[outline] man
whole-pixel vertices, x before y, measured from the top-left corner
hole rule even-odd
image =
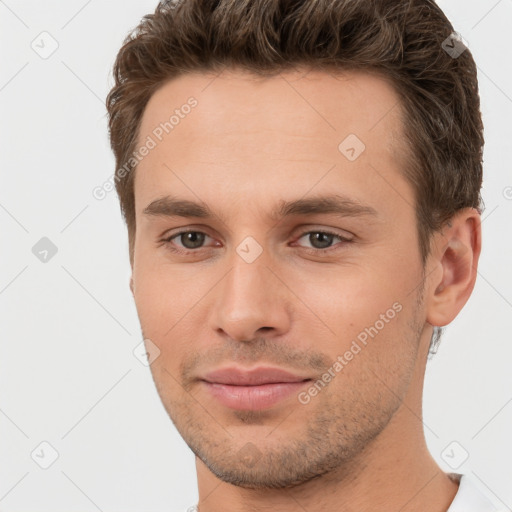
[[[279,511],[479,511],[496,510],[465,476],[444,473],[427,450],[422,424],[422,390],[427,357],[442,328],[456,317],[473,291],[481,247],[480,202],[483,139],[475,62],[440,9],[431,0],[322,0],[314,1],[245,0],[185,1],[160,4],[154,14],[146,17],[121,48],[114,68],[115,84],[108,98],[111,143],[117,160],[116,185],[128,229],[133,293],[156,387],[167,413],[196,457],[200,512]]]

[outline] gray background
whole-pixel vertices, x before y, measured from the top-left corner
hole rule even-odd
[[[69,1],[0,0],[0,84],[1,146],[0,223],[2,246],[0,272],[1,343],[0,366],[0,510],[4,512],[29,511],[167,511],[184,509],[197,501],[194,457],[164,412],[148,370],[132,353],[142,338],[129,286],[128,242],[114,191],[101,201],[94,198],[91,191],[112,175],[115,163],[108,147],[104,99],[112,83],[110,69],[125,34],[156,6],[156,1]],[[512,215],[511,133],[512,91],[510,27],[512,0],[488,1],[451,0],[439,2],[457,30],[464,37],[478,64],[483,116],[485,125],[484,245],[475,292],[458,318],[447,328],[437,355],[428,363],[425,390],[424,413],[425,433],[431,453],[445,470],[470,474],[498,505],[512,507],[511,469],[512,386],[510,321],[512,310],[512,289],[510,219]],[[52,463],[53,449],[59,456],[46,470],[40,466]]]

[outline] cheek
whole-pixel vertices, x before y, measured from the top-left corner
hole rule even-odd
[[[319,268],[318,272],[293,276],[289,273],[286,279],[294,283],[294,293],[301,299],[296,301],[295,310],[313,318],[315,327],[332,336],[337,344],[345,344],[368,329],[380,331],[405,328],[402,320],[405,316],[404,311],[410,310],[408,305],[414,295],[411,291],[416,285],[413,278],[414,273],[407,276],[406,272],[396,273],[385,268],[374,266],[365,267],[353,265],[327,269]]]
[[[146,265],[139,265],[134,266],[133,276],[135,284],[134,299],[139,319],[144,336],[152,340],[161,348],[162,343],[166,336],[178,320],[179,305],[183,303],[183,293],[177,293],[175,285],[171,287],[169,282],[164,278],[165,274],[155,271],[154,267]]]
[[[324,344],[322,350],[331,358],[332,364],[331,370],[336,376],[332,392],[340,396],[353,394],[353,400],[371,403],[376,407],[382,407],[383,403],[396,402],[397,397],[405,393],[414,369],[420,340],[420,313],[417,308],[416,299],[412,294],[404,300],[403,296],[385,289],[377,289],[373,286],[368,288],[359,288],[357,293],[342,292],[338,296],[338,303],[325,301],[329,308],[325,313],[325,320],[336,334],[328,336],[329,342]],[[368,296],[365,291],[373,291]]]
[[[301,291],[304,302],[317,305],[313,309],[322,320],[322,324],[316,324],[326,336],[319,336],[319,332],[313,332],[307,322],[299,322],[309,337],[323,339],[318,348],[328,356],[333,364],[338,363],[331,371],[341,376],[332,387],[341,393],[348,383],[370,393],[380,393],[385,388],[399,390],[408,381],[416,358],[419,340],[421,313],[417,304],[417,292],[411,293],[409,281],[413,278],[402,273],[399,279],[393,280],[389,273],[369,273],[360,268],[334,274],[326,281],[321,289],[311,285],[311,280],[304,282]]]
[[[200,311],[205,297],[216,281],[217,276],[209,276],[203,271],[201,276],[189,266],[185,272],[166,264],[157,265],[143,263],[139,258],[139,264],[134,267],[134,273],[135,289],[134,298],[139,319],[144,336],[150,339],[159,347],[162,356],[154,364],[164,364],[167,369],[175,368],[186,354],[190,353],[191,347],[191,340],[196,340],[205,337],[200,335],[199,330],[204,328],[204,311]]]
[[[133,273],[133,277],[135,284],[135,292],[134,296],[139,314],[143,318],[155,320],[159,324],[160,320],[169,323],[181,312],[189,301],[189,296],[193,295],[198,283],[194,279],[194,272],[191,265],[184,269],[165,261],[162,257],[164,248],[153,250],[144,247],[136,247],[136,255]]]

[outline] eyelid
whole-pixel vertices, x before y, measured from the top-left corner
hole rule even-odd
[[[194,232],[203,233],[211,237],[212,235],[208,234],[212,231],[207,225],[190,225],[185,227],[179,227],[171,229],[168,229],[162,233],[159,237],[161,240],[167,239],[180,234],[190,232]]]

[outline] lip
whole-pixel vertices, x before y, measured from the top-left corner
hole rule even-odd
[[[232,367],[211,372],[205,375],[201,380],[207,391],[223,405],[230,408],[245,410],[256,410],[269,408],[296,393],[312,379],[308,377],[299,376],[278,368],[260,367],[249,371],[245,371]]]
[[[253,386],[276,383],[287,383],[300,382],[308,379],[311,377],[296,375],[280,368],[270,367],[258,367],[251,370],[244,370],[234,367],[230,367],[209,372],[201,379],[211,383],[239,386]]]

